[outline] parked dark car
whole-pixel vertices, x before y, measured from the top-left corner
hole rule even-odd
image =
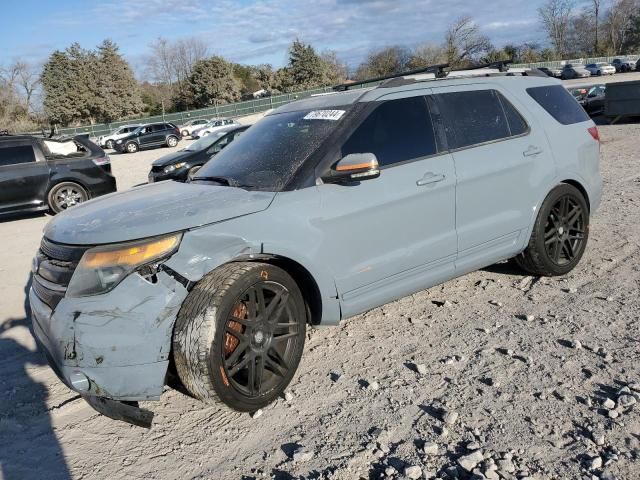
[[[108,155],[99,147],[87,139],[80,137],[68,138],[59,140],[17,135],[0,136],[0,216],[22,212],[30,212],[50,210],[55,214],[92,198],[116,191],[116,180],[111,174],[110,161]]]
[[[184,182],[208,161],[236,138],[249,127],[248,125],[227,127],[214,132],[192,143],[184,149],[177,152],[166,155],[153,162],[151,170],[148,177],[149,183],[165,180],[174,180]]]
[[[606,85],[602,84],[591,87],[588,92],[579,102],[590,116],[595,116],[604,113],[605,94],[606,90]]]
[[[121,153],[127,152],[134,153],[142,149],[154,148],[163,146],[174,147],[178,144],[182,136],[179,128],[175,125],[171,123],[154,123],[141,126],[129,135],[116,141],[115,146],[115,150]]]
[[[584,65],[580,64],[565,64],[562,70],[561,75],[561,79],[565,80],[569,79],[582,78],[586,78],[591,76],[591,73],[586,69]]]
[[[615,68],[617,72],[623,73],[627,72],[632,71],[634,67],[634,63],[630,59],[624,58],[615,58],[611,63]]]

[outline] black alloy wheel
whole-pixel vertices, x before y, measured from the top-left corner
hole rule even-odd
[[[587,216],[582,207],[575,197],[568,195],[564,195],[558,199],[551,209],[548,216],[544,234],[545,246],[548,257],[558,266],[564,266],[572,262],[575,258],[577,253],[582,251],[586,236]]]
[[[224,344],[221,354],[226,378],[233,388],[243,395],[249,397],[259,397],[277,388],[288,377],[296,356],[295,343],[299,334],[300,323],[295,319],[289,292],[284,285],[271,281],[263,281],[249,288],[238,300],[226,323],[224,333]]]

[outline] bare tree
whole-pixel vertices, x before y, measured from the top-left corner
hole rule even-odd
[[[197,38],[194,37],[177,40],[174,45],[173,50],[175,56],[173,63],[175,77],[178,82],[185,81],[191,74],[195,63],[210,56],[209,48],[206,42]]]
[[[488,37],[482,34],[480,30],[471,17],[466,16],[458,19],[448,28],[445,38],[445,42],[444,46],[448,63],[452,66],[458,66],[472,61],[478,57],[484,55],[493,48]]]
[[[415,49],[408,66],[413,69],[423,68],[429,66],[444,63],[447,61],[447,54],[443,46],[428,43],[419,46]]]
[[[172,86],[176,82],[175,73],[175,59],[176,57],[174,47],[169,41],[160,37],[149,45],[151,52],[146,59],[146,64],[148,73],[154,82]]]
[[[22,61],[16,61],[12,67],[15,72],[17,85],[22,91],[22,95],[24,99],[25,108],[27,112],[33,112],[33,98],[36,91],[40,84],[40,74],[33,66],[26,62]]]
[[[599,48],[598,40],[599,26],[599,17],[601,6],[601,0],[592,0],[592,11],[594,19],[594,48],[593,52],[597,55]]]
[[[544,29],[547,33],[555,50],[558,55],[562,56],[568,51],[567,42],[570,20],[574,5],[573,0],[548,0],[545,4],[538,9],[538,14]]]
[[[634,18],[640,10],[640,2],[637,0],[613,0],[613,2],[606,23],[609,39],[613,53],[617,54],[622,53],[621,51],[624,45],[628,35],[633,25]]]

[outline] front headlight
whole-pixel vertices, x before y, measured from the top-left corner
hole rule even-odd
[[[181,162],[171,165],[170,165],[164,168],[164,173],[170,173],[186,165],[186,162]]]
[[[117,144],[121,144],[122,142],[121,138],[120,140],[117,140],[116,142]]]
[[[119,244],[100,246],[90,249],[85,252],[72,277],[66,294],[71,297],[79,297],[105,293],[117,286],[127,276],[141,267],[150,264],[166,259],[176,251],[181,239],[181,233],[163,237]]]

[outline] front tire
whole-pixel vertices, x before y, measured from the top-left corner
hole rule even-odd
[[[106,148],[108,149],[112,149],[114,148],[114,144],[113,140],[108,140],[105,145]]]
[[[136,153],[138,150],[139,149],[137,143],[133,142],[131,142],[126,145],[125,150],[129,153]]]
[[[49,192],[47,199],[50,210],[55,214],[59,213],[85,201],[88,200],[88,193],[82,186],[74,182],[61,182],[53,187]]]
[[[189,393],[205,403],[214,404],[221,402],[237,411],[255,411],[268,405],[281,395],[290,382],[301,359],[305,341],[306,309],[302,295],[294,280],[283,270],[270,264],[251,262],[238,262],[224,265],[205,276],[192,290],[183,303],[177,317],[173,338],[173,358],[179,378]]]
[[[581,192],[572,185],[561,184],[549,193],[538,213],[528,245],[524,252],[515,258],[516,263],[526,271],[535,275],[548,276],[555,276],[564,275],[573,270],[583,256],[587,243],[589,231],[589,210],[586,200]]]

